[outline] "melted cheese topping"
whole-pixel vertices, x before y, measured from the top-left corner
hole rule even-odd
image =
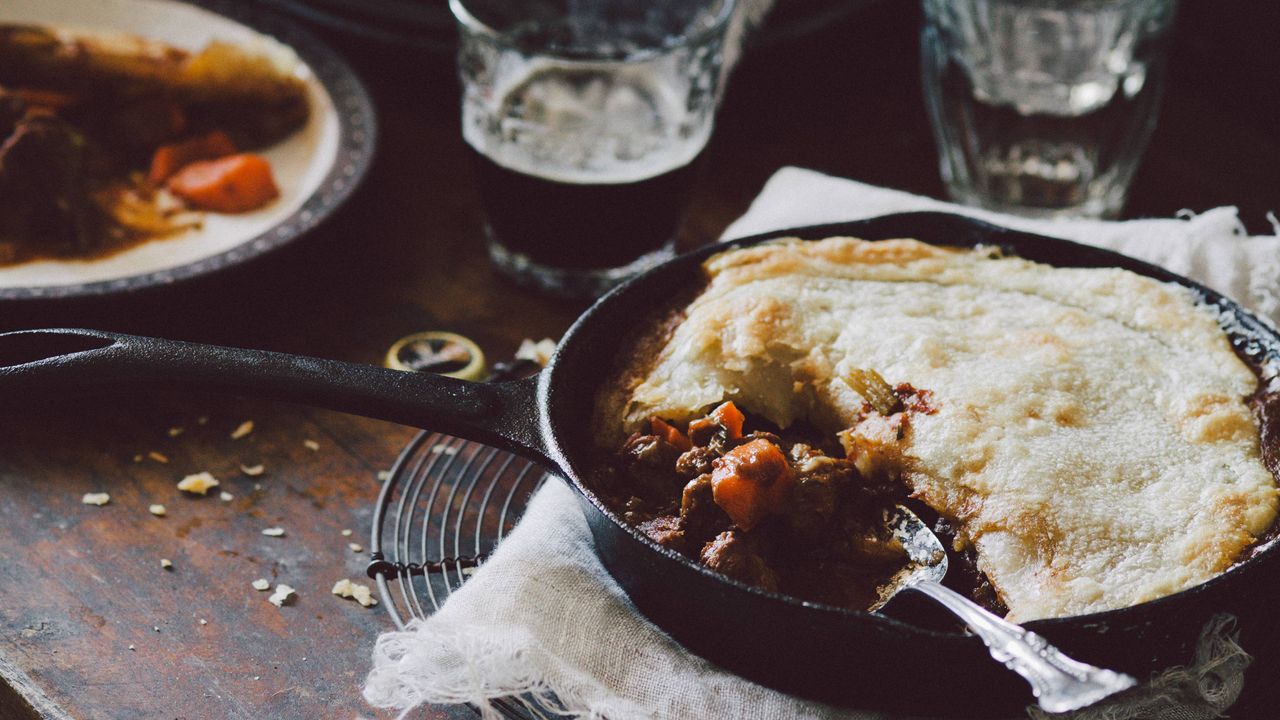
[[[785,241],[722,253],[706,261],[709,286],[692,304],[651,365],[600,406],[617,438],[654,415],[688,421],[725,398],[784,427],[802,418],[833,434],[856,421],[864,400],[841,379],[853,368],[876,369],[891,385],[904,382],[934,392],[935,414],[914,416],[903,447],[903,478],[915,495],[957,523],[1014,620],[1073,615],[1128,606],[1193,586],[1227,569],[1276,518],[1278,487],[1260,457],[1258,429],[1245,401],[1258,379],[1236,356],[1219,324],[1189,289],[1115,269],[1056,268],[979,251],[955,251],[908,240],[870,242],[836,237],[818,242]]]

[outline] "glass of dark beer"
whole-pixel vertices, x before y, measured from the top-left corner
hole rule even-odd
[[[518,282],[563,296],[590,297],[672,256],[675,238],[713,125],[723,62],[723,47],[734,0],[450,0],[461,31],[459,71],[463,87],[462,133],[473,157],[485,214],[489,254],[498,269]]]

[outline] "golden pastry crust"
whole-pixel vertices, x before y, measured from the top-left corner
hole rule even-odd
[[[1277,483],[1261,462],[1257,424],[1245,401],[1258,385],[1256,375],[1236,356],[1213,314],[1186,288],[1115,269],[1056,268],[983,250],[954,250],[908,240],[868,242],[845,237],[813,242],[788,240],[722,253],[705,262],[709,282],[657,353],[598,407],[599,441],[608,448],[653,415],[686,422],[725,398],[783,427],[803,419],[832,434],[853,425],[864,399],[843,380],[852,369],[876,369],[891,385],[904,382],[932,391],[936,413],[919,416],[904,439],[902,476],[914,494],[955,522],[1015,620],[1072,615],[1123,607],[1185,589],[1227,569],[1276,519]]]

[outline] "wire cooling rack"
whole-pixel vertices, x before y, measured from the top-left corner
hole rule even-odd
[[[412,618],[424,618],[437,610],[450,595],[462,585],[477,566],[483,562],[520,517],[532,492],[540,486],[545,475],[537,465],[495,448],[449,436],[423,432],[407,445],[391,470],[381,492],[373,520],[375,530],[369,574],[376,581],[383,600],[395,623],[402,628]]]
[[[531,495],[545,482],[545,471],[532,462],[493,447],[437,433],[422,432],[403,449],[382,487],[374,513],[369,577],[375,581],[383,605],[398,628],[403,629],[411,619],[429,617],[469,578],[522,516]],[[529,695],[495,701],[495,708],[506,717],[517,720],[562,718],[561,714]]]

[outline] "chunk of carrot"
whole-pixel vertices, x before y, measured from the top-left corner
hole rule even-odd
[[[795,477],[781,448],[766,439],[757,439],[734,448],[714,462],[712,474],[713,499],[741,529],[749,531],[765,517],[781,508],[795,482]]]
[[[258,209],[279,196],[269,163],[258,154],[244,153],[213,160],[201,161],[189,164],[170,179],[167,184],[170,191],[198,209],[227,213],[239,213]]]
[[[732,401],[727,401],[715,409],[711,414],[728,432],[730,439],[741,439],[745,418],[743,414]]]
[[[238,150],[232,140],[223,131],[213,131],[206,135],[181,142],[162,145],[154,152],[147,180],[153,185],[159,186],[187,165],[193,162],[216,159],[236,154]]]
[[[650,418],[649,422],[650,428],[650,432],[682,451],[687,451],[692,448],[692,444],[689,438],[679,430],[670,424],[655,415]]]

